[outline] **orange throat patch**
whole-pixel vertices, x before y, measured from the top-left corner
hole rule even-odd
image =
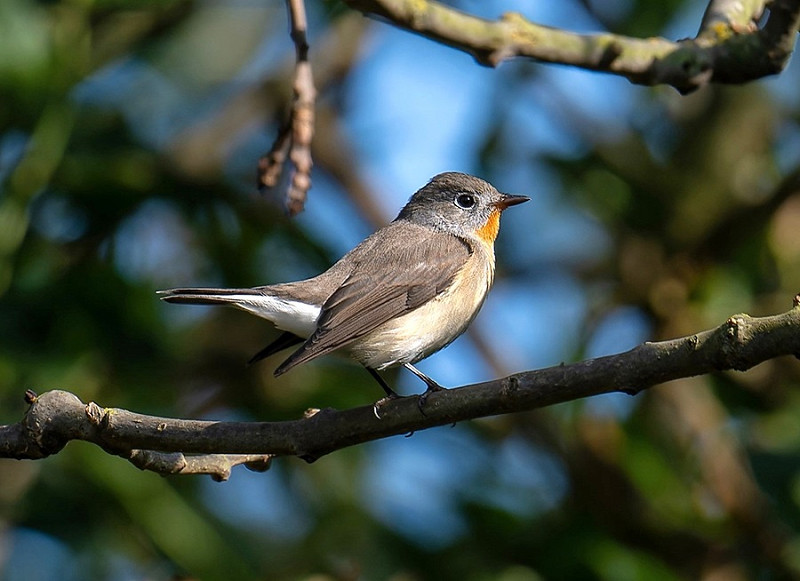
[[[492,246],[499,232],[500,211],[495,209],[490,215],[485,225],[478,229],[476,231],[477,236],[487,244]]]

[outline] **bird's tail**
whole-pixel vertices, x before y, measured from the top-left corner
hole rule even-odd
[[[252,289],[194,288],[177,288],[175,289],[161,290],[157,292],[162,300],[172,303],[187,304],[202,304],[207,305],[230,304],[237,306],[241,303],[253,302],[257,302],[266,295],[262,292]]]
[[[318,305],[308,304],[287,296],[281,296],[277,293],[270,292],[270,287],[229,289],[217,288],[180,288],[157,291],[161,299],[171,303],[207,305],[230,305],[273,322],[278,328],[301,337],[308,337],[313,331],[321,309]]]

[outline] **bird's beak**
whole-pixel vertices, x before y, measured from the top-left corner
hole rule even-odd
[[[498,202],[494,202],[494,206],[498,208],[502,211],[511,206],[517,205],[526,202],[530,200],[530,198],[526,196],[520,195],[505,194],[501,194],[501,198]]]

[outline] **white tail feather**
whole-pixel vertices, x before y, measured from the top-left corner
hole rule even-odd
[[[273,296],[248,289],[242,289],[238,291],[230,289],[196,289],[188,288],[159,291],[162,299],[168,302],[191,304],[227,304],[268,320],[281,330],[288,331],[301,337],[308,337],[314,332],[321,310],[320,306]]]

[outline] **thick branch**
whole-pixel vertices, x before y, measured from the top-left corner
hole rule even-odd
[[[29,389],[24,396],[30,407],[22,422],[8,426],[0,426],[0,457],[23,459],[39,459],[58,452],[69,440],[84,440],[96,443],[108,452],[123,457],[142,470],[148,470],[163,474],[208,474],[217,481],[227,480],[233,467],[242,464],[255,471],[264,471],[268,469],[272,458],[270,454],[200,454],[187,456],[177,450],[184,449],[179,445],[172,445],[165,451],[142,450],[131,446],[129,441],[120,447],[104,436],[113,415],[121,411],[131,421],[133,430],[143,422],[137,418],[148,419],[147,429],[163,430],[172,420],[157,421],[154,425],[150,420],[159,419],[119,410],[103,409],[94,403],[84,404],[73,394],[60,390],[50,391],[39,397]]]
[[[431,0],[344,0],[353,8],[385,19],[397,26],[469,53],[481,64],[495,66],[512,57],[528,57],[539,61],[564,64],[623,76],[635,83],[647,85],[670,84],[683,93],[691,92],[710,82],[725,83],[742,83],[780,72],[784,67],[793,49],[800,19],[800,0],[776,0],[769,5],[770,15],[760,30],[755,23],[767,3],[762,0],[739,1],[711,0],[698,35],[695,39],[674,42],[663,38],[634,38],[609,33],[579,34],[536,24],[517,13],[505,13],[495,22],[464,13]]]
[[[793,309],[784,314],[761,318],[737,314],[717,328],[686,337],[657,343],[646,343],[624,353],[551,368],[520,373],[505,378],[430,394],[422,414],[416,397],[399,398],[380,407],[379,418],[371,405],[342,411],[314,409],[302,419],[283,422],[221,422],[175,419],[147,416],[120,409],[103,409],[93,403],[85,404],[66,391],[49,391],[38,397],[30,391],[27,396],[30,407],[21,423],[0,427],[0,457],[35,460],[58,452],[70,440],[91,441],[109,452],[126,458],[139,467],[163,473],[209,473],[220,479],[226,478],[232,466],[243,463],[254,469],[266,469],[273,456],[295,455],[310,461],[341,448],[373,440],[480,417],[529,410],[598,394],[620,391],[631,394],[669,380],[724,370],[745,370],[773,357],[800,354],[800,297],[795,297]]]

